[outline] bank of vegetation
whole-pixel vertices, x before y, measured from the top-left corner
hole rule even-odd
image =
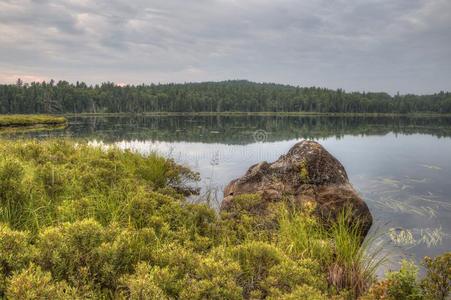
[[[81,82],[74,84],[64,81],[36,82],[28,84],[18,80],[16,84],[0,85],[0,113],[136,113],[175,112],[218,113],[229,112],[302,113],[377,113],[382,114],[433,113],[438,114],[451,113],[451,93],[444,92],[428,95],[399,94],[392,96],[383,92],[349,92],[316,87],[302,87],[265,83],[255,83],[247,81],[231,81],[177,84],[137,85],[119,86],[112,83],[106,83],[91,86]]]
[[[43,126],[58,126],[67,124],[68,121],[65,117],[40,114],[38,115],[12,114],[14,115],[0,115],[0,129],[7,127],[22,127]]]
[[[187,203],[184,195],[190,191],[190,183],[199,179],[198,174],[169,160],[154,154],[146,156],[112,147],[96,147],[64,140],[54,141],[0,141],[0,296],[15,299],[83,299],[87,298],[164,299],[358,299],[445,299],[449,289],[451,253],[425,260],[426,274],[422,280],[417,277],[417,268],[406,261],[400,271],[387,274],[387,278],[377,283],[373,272],[381,261],[373,256],[366,241],[362,246],[358,224],[348,226],[345,210],[334,226],[325,229],[312,213],[313,207],[294,208],[284,203],[274,204],[270,215],[257,214],[262,203],[257,195],[236,196],[230,211],[219,213],[204,205]]]

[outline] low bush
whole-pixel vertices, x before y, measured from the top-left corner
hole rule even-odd
[[[443,300],[447,299],[451,289],[451,252],[447,252],[434,258],[425,257],[423,264],[426,270],[426,275],[422,281],[421,285],[423,290],[424,290],[424,294],[427,299],[432,299]]]
[[[56,282],[52,280],[51,272],[44,272],[40,267],[33,264],[30,264],[28,268],[24,269],[19,272],[14,273],[8,281],[8,288],[6,292],[6,297],[10,299],[74,299],[79,297],[75,289],[69,286],[64,282]]]
[[[159,287],[164,285],[166,281],[171,280],[169,272],[167,269],[162,269],[158,267],[151,267],[148,263],[142,262],[136,266],[136,272],[133,274],[124,276],[120,279],[123,286],[120,295],[126,298],[133,299],[169,299],[164,290]]]
[[[12,230],[7,224],[0,223],[0,296],[4,295],[6,289],[8,276],[11,276],[15,272],[25,268],[32,259],[32,247],[30,244],[30,236],[28,232]]]
[[[147,156],[106,146],[96,146],[64,140],[54,141],[29,141],[0,141],[0,297],[15,299],[306,299],[356,299],[366,291],[374,281],[374,270],[380,262],[369,253],[368,240],[362,243],[358,224],[349,226],[345,210],[335,224],[326,228],[313,214],[314,206],[292,209],[282,203],[266,203],[257,195],[242,195],[234,198],[227,209],[219,214],[206,205],[188,203],[184,196],[193,191],[188,183],[198,179],[198,175],[173,162],[153,154]],[[437,258],[425,260],[426,276],[420,281],[413,266],[406,263],[399,272],[389,273],[386,279],[372,285],[370,291],[360,299],[446,299],[449,292],[450,268],[450,253]]]
[[[386,279],[375,284],[371,288],[369,292],[362,300],[380,300],[384,299],[391,300],[405,299],[410,300],[443,300],[448,299],[451,282],[451,252],[447,252],[434,258],[425,257],[423,264],[427,273],[420,282],[417,275],[418,271],[418,267],[411,262],[407,261],[403,261],[400,270],[395,272],[390,272],[386,275]]]

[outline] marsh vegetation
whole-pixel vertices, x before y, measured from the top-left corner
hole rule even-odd
[[[154,153],[146,155],[113,147],[97,147],[66,140],[0,141],[0,294],[12,299],[49,298],[60,299],[95,298],[166,299],[352,299],[365,295],[366,299],[401,299],[398,295],[407,295],[405,299],[444,299],[449,287],[449,277],[450,253],[426,261],[427,275],[420,281],[416,276],[414,267],[407,263],[399,272],[390,273],[386,280],[377,283],[373,269],[382,262],[366,241],[362,245],[357,224],[350,227],[346,221],[346,210],[332,228],[325,228],[311,213],[312,207],[293,208],[287,203],[272,204],[271,213],[263,215],[254,213],[261,204],[257,195],[244,195],[234,199],[232,211],[220,213],[205,205],[188,203],[184,195],[190,191],[190,183],[199,180],[198,174]]]
[[[26,127],[47,126],[56,126],[67,125],[68,122],[66,118],[61,116],[43,115],[16,115],[0,115],[0,128],[2,131],[6,127],[10,128],[11,127]]]

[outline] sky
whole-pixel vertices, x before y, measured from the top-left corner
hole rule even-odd
[[[110,81],[121,84],[214,81],[233,79],[245,79],[258,82],[272,82],[304,86],[317,86],[350,91],[378,91],[425,94],[441,91],[451,91],[451,0],[136,0],[0,0],[0,83],[13,83],[19,77],[27,82],[53,79],[73,82],[82,81],[92,84]]]

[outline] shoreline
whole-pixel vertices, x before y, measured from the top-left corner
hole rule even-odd
[[[404,114],[400,113],[332,113],[310,112],[146,112],[142,113],[124,112],[118,113],[64,113],[60,116],[74,117],[103,116],[107,117],[122,116],[166,116],[170,117],[185,116],[258,116],[278,116],[282,117],[293,116],[305,117],[313,116],[336,117],[451,117],[451,114],[427,113],[408,113]]]
[[[50,127],[55,126],[60,126],[67,125],[68,121],[65,117],[60,115],[56,116],[55,115],[39,114],[32,114],[28,115],[24,114],[14,114],[12,115],[0,115],[0,130],[7,129],[21,129],[38,127],[42,126],[46,126]]]

